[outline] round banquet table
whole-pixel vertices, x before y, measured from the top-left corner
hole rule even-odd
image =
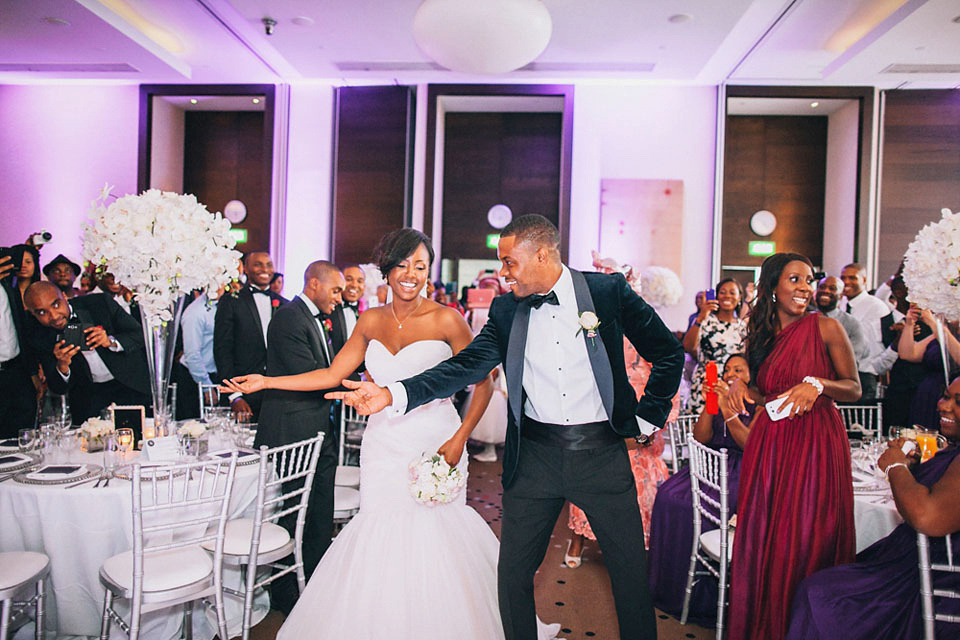
[[[874,543],[890,534],[903,520],[896,507],[888,485],[876,491],[854,492],[854,510],[856,533],[856,551],[859,553]]]
[[[132,549],[132,482],[114,477],[106,488],[94,488],[94,482],[71,488],[22,484],[12,479],[0,483],[0,551],[38,551],[50,556],[50,575],[48,579],[45,626],[50,637],[99,636],[104,592],[99,580],[100,565],[111,556]],[[229,507],[230,518],[252,516],[256,497],[258,464],[238,466]],[[156,640],[179,638],[183,608],[177,606],[143,615],[141,637]],[[193,632],[195,639],[210,640],[216,635],[216,616],[201,605],[194,608]],[[242,601],[228,594],[224,598],[230,636],[241,634]],[[270,607],[267,594],[259,594],[255,601],[253,624],[263,618]],[[224,584],[238,589],[241,583],[240,569],[224,565]],[[70,456],[70,462],[102,464],[102,454],[77,453]],[[33,637],[31,623],[20,630],[16,637]],[[124,463],[134,462],[141,454],[130,451]],[[127,637],[113,624],[111,637]]]

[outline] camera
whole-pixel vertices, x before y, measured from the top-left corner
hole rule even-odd
[[[87,343],[86,336],[84,330],[94,325],[86,323],[69,322],[62,333],[58,336],[58,340],[62,340],[66,343],[65,346],[75,346],[83,350],[91,350]]]
[[[266,17],[262,19],[262,23],[264,26],[265,34],[268,36],[273,35],[277,22],[274,18]]]
[[[30,236],[30,240],[34,246],[38,247],[52,240],[52,234],[42,228],[41,231]]]

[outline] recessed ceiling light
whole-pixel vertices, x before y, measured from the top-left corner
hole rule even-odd
[[[260,103],[260,99],[258,98],[253,98],[252,100],[253,104],[258,104]]]
[[[190,101],[191,104],[197,104],[198,102],[198,100],[194,98],[191,98]]]
[[[56,17],[49,16],[42,19],[49,24],[57,26],[70,26],[70,22],[64,19]]]
[[[683,23],[691,20],[692,16],[688,14],[681,13],[672,15],[668,18],[668,22],[675,24]]]
[[[819,107],[820,103],[818,101],[814,101],[810,103],[810,107],[812,108],[816,108]]]
[[[292,19],[291,22],[299,26],[310,26],[315,23],[314,19],[306,16],[299,16]]]

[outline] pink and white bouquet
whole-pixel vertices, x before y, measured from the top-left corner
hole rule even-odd
[[[450,467],[441,455],[435,453],[425,454],[409,463],[409,490],[411,495],[416,501],[431,507],[440,504],[448,503],[454,500],[464,488],[466,484],[466,476],[456,467]]]

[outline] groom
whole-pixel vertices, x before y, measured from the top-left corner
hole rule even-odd
[[[679,383],[683,361],[682,347],[652,309],[632,290],[621,274],[579,273],[561,264],[558,230],[540,215],[523,215],[503,229],[498,247],[502,275],[515,295],[494,298],[486,325],[470,345],[452,358],[419,375],[382,388],[370,382],[343,384],[357,390],[345,395],[345,401],[367,414],[386,408],[401,414],[436,398],[447,397],[467,385],[478,381],[502,361],[508,382],[509,424],[503,460],[503,516],[498,574],[499,602],[506,640],[530,640],[537,638],[533,577],[543,559],[557,518],[567,499],[585,511],[602,550],[611,580],[622,639],[656,638],[656,622],[648,586],[644,538],[635,485],[623,439],[634,436],[644,445],[649,435],[664,424]],[[639,404],[625,372],[623,335],[653,367]]]

